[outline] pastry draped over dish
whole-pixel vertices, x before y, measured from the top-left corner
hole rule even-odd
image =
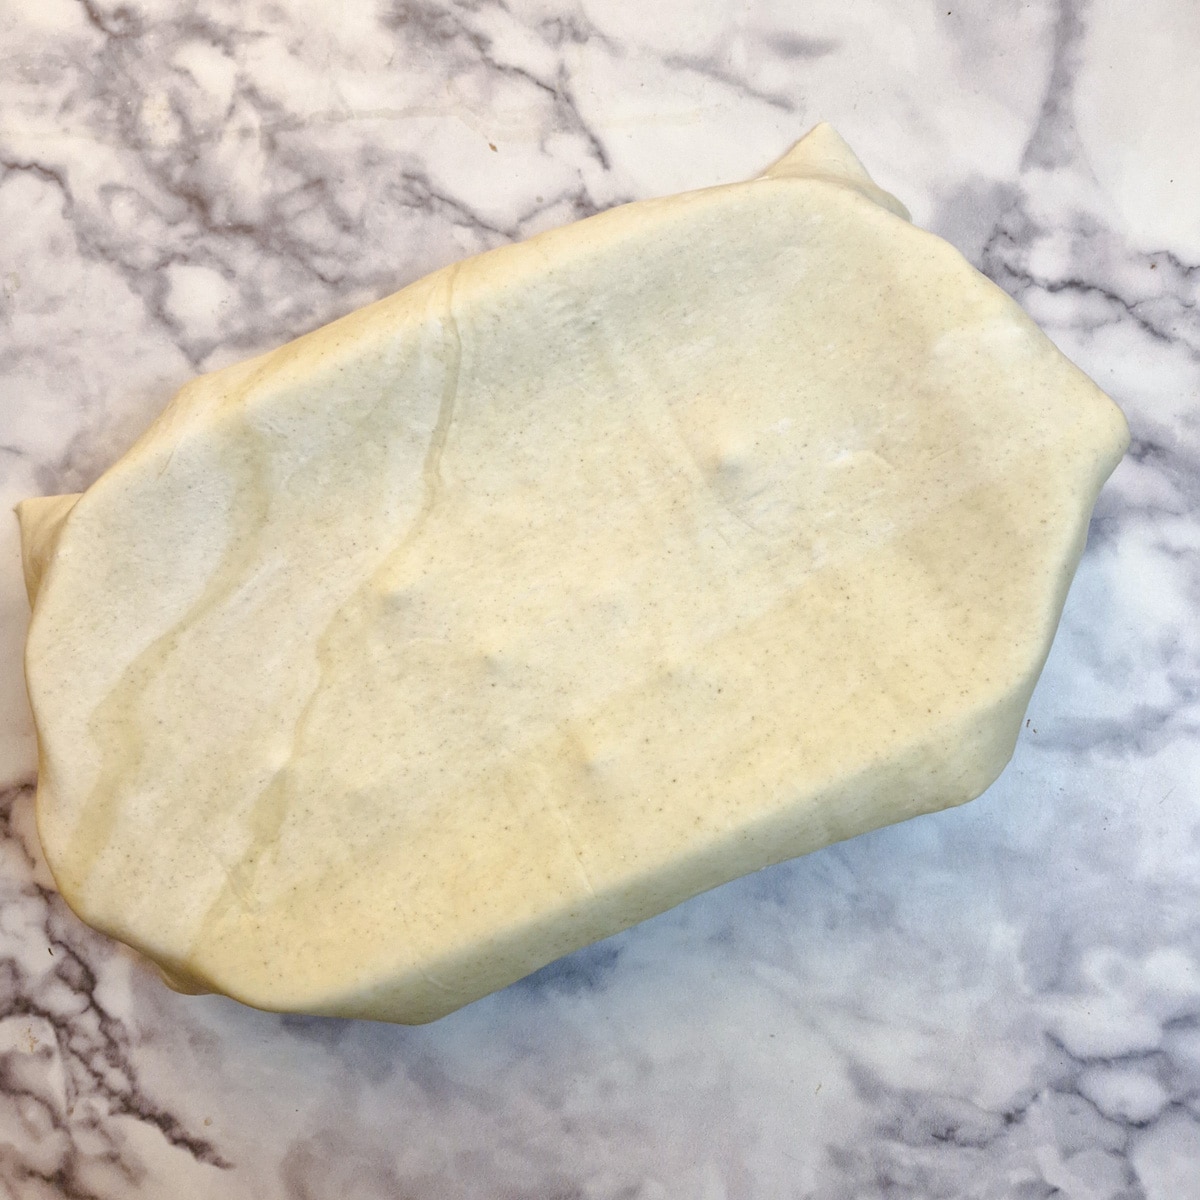
[[[1006,765],[1081,552],[1095,495],[1127,446],[1126,423],[1113,403],[1059,353],[1013,301],[879,189],[831,128],[819,126],[759,179],[626,206],[456,264],[276,350],[188,383],[139,442],[83,495],[26,501],[19,510],[32,606],[26,673],[40,744],[37,826],[62,896],[85,921],[152,958],[175,988],[219,991],[258,1007],[421,1023],[447,1013],[568,953],[748,871],[980,794]]]

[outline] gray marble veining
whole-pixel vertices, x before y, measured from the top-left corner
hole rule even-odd
[[[364,7],[45,0],[0,10],[0,503],[88,485],[190,376],[280,342],[462,256],[628,200],[746,176],[766,165],[819,118],[834,122],[881,182],[1009,292],[1126,410],[1134,445],[1101,497],[1085,557],[1012,767],[981,800],[741,880],[560,963],[433,1026],[411,1029],[258,1014],[219,999],[175,997],[124,952],[88,932],[63,905],[38,854],[32,799],[35,756],[19,668],[25,620],[14,521],[0,528],[0,1184],[10,1197],[925,1197],[1179,1200],[1200,1193],[1200,226],[1197,214],[1200,12],[1187,0],[1059,2],[818,4],[399,1]]]

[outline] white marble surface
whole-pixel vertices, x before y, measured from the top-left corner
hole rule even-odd
[[[28,494],[80,489],[105,468],[189,376],[289,338],[462,255],[631,199],[742,177],[764,167],[819,118],[832,121],[885,186],[1014,295],[1125,408],[1135,440],[1098,505],[1088,550],[1012,767],[977,803],[853,841],[718,890],[431,1026],[414,1029],[259,1014],[220,999],[175,997],[127,954],[86,931],[63,906],[37,853],[32,800],[35,754],[19,669],[25,618],[14,522],[0,520],[0,1190],[5,1197],[477,1197],[1033,1198],[1182,1200],[1200,1194],[1200,160],[1200,10],[1192,0],[806,3],[416,0],[354,6],[322,3],[8,0],[0,13],[0,510]]]

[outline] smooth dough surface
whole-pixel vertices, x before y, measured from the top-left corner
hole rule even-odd
[[[420,1023],[450,1011],[568,952],[741,874],[878,826],[973,798],[1003,769],[1052,637],[1097,491],[1127,445],[1122,415],[1001,292],[875,186],[833,131],[821,125],[760,179],[621,208],[455,265],[280,349],[188,384],[138,444],[82,496],[29,501],[20,508],[33,613],[26,664],[41,753],[37,819],[48,860],[65,898],[85,920],[152,957],[174,987],[220,991],[255,1006]]]

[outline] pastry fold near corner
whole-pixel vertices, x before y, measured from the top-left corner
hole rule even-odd
[[[153,958],[173,987],[219,991],[257,1007],[413,1022],[432,1020],[561,956],[745,872],[981,793],[1004,767],[1055,628],[1098,490],[1127,446],[1122,414],[1003,294],[874,184],[832,129],[820,125],[760,179],[627,206],[456,264],[277,350],[189,383],[135,447],[81,496],[30,500],[19,507],[32,612],[26,669],[41,751],[36,815],[47,858],[64,898],[85,921]]]

